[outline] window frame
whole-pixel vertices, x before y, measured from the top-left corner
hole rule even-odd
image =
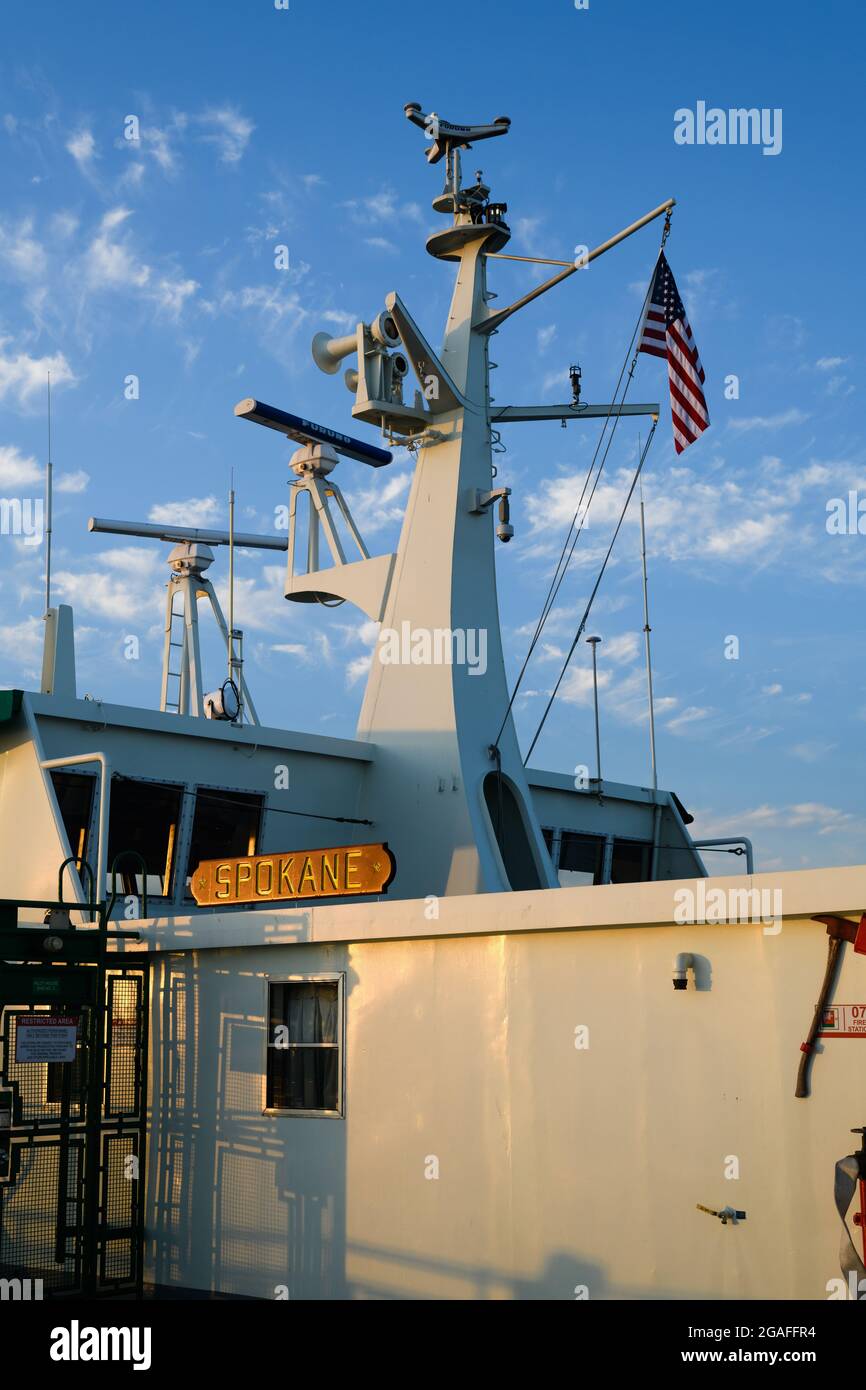
[[[614,834],[611,856],[611,883],[620,886],[637,883],[648,883],[656,881],[652,879],[652,852],[653,844],[652,840],[639,839],[633,836],[622,836]],[[618,845],[631,846],[637,848],[641,851],[641,861],[646,868],[647,876],[636,879],[613,880],[613,863]]]
[[[121,772],[121,777],[125,783],[177,792],[179,797],[177,818],[173,842],[169,845],[171,855],[169,883],[164,886],[164,892],[147,891],[148,901],[176,904],[179,875],[179,855],[188,787],[185,782],[156,777],[143,776],[136,773]],[[112,826],[111,819],[114,809],[115,797],[113,791],[109,804],[109,820],[106,838],[106,882],[104,890],[107,896],[111,891],[111,869],[112,861],[110,854]],[[122,874],[131,870],[121,867],[118,877],[118,899],[127,896],[123,889]],[[136,883],[135,896],[142,897],[141,892]],[[140,873],[136,867],[133,871],[136,881]],[[121,771],[115,767],[115,772]]]
[[[98,848],[98,822],[99,800],[101,794],[96,773],[88,770],[86,765],[54,769],[49,771],[49,778],[57,814],[56,818],[66,837],[70,850],[70,854],[75,858],[78,872],[86,894],[90,887],[83,864],[77,861],[77,846],[71,843],[60,805],[60,798],[54,775],[55,772],[88,779],[91,783],[90,808],[89,823],[83,828],[85,833],[85,845],[83,862],[89,866],[93,875],[93,883],[96,884],[96,860]]]
[[[345,1091],[346,1069],[346,1009],[345,972],[314,972],[290,974],[267,974],[264,979],[264,1060],[262,1082],[262,1112],[263,1116],[344,1120],[346,1112]],[[268,1088],[270,1005],[270,990],[272,985],[300,984],[337,984],[337,1048],[338,1056],[337,1079],[337,1108],[333,1110],[317,1110],[267,1106]],[[296,1044],[295,1046],[330,1048],[332,1044]]]
[[[568,851],[567,836],[582,842],[588,848],[591,843],[596,851],[597,865],[590,883],[563,885],[560,879],[560,886],[581,887],[592,887],[604,885],[606,835],[591,831],[579,830],[564,827],[559,829],[559,836],[555,869],[559,880],[559,872],[588,872],[588,870],[571,870],[562,864],[563,851]]]
[[[187,877],[191,882],[192,874],[191,859],[196,809],[200,793],[211,794],[216,797],[223,793],[261,798],[260,812],[255,855],[263,853],[266,823],[269,806],[268,789],[251,788],[232,785],[194,782],[186,786],[187,801],[185,805],[186,817],[183,826],[183,842],[181,846],[183,857],[184,870],[179,876],[178,889],[175,900],[184,906],[186,910],[198,910]],[[228,907],[250,908],[250,904],[230,904],[222,907],[222,912]]]

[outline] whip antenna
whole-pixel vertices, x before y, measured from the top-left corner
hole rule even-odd
[[[243,723],[243,682],[241,678],[242,666],[242,654],[236,645],[240,635],[236,631],[234,621],[234,558],[235,536],[235,497],[233,471],[233,466],[230,471],[229,514],[229,603],[228,626],[228,684],[236,691],[238,707],[236,721],[239,725]]]
[[[657,790],[658,786],[655,737],[653,684],[652,675],[650,636],[651,628],[649,622],[646,547],[644,505],[642,482],[640,479],[640,521],[644,619],[645,651],[648,697],[650,746],[653,790]]]
[[[50,370],[47,374],[47,458],[46,481],[46,526],[45,530],[46,544],[45,597],[45,607],[46,617],[50,607],[51,573],[52,504],[53,500],[53,474],[52,451],[51,418],[51,395]]]

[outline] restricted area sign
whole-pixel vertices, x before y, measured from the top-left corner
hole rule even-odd
[[[17,1063],[74,1062],[76,1054],[76,1043],[79,1021],[78,1016],[61,1016],[45,1014],[34,1014],[17,1017],[15,1059]]]

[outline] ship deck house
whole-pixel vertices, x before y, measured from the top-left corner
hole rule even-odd
[[[0,845],[28,835],[45,853],[4,862],[4,883],[22,900],[53,896],[57,864],[69,854],[95,854],[100,835],[126,834],[129,803],[149,806],[147,916],[131,917],[122,894],[114,915],[140,939],[114,943],[118,956],[150,955],[151,968],[144,1249],[146,1279],[169,1289],[260,1298],[427,1298],[822,1297],[837,1269],[832,1170],[857,1114],[847,1042],[830,1043],[817,1061],[814,1094],[805,1102],[792,1095],[797,1056],[824,961],[825,939],[812,914],[855,911],[866,898],[866,868],[707,878],[693,848],[683,874],[672,847],[659,852],[656,881],[645,881],[653,827],[653,794],[625,786],[606,787],[603,802],[555,774],[529,773],[533,798],[566,887],[500,893],[394,897],[200,909],[188,895],[189,868],[196,856],[286,848],[315,847],[323,830],[278,812],[299,788],[318,787],[322,806],[350,808],[372,753],[368,745],[23,695],[6,701],[0,762]],[[705,890],[782,892],[782,919],[682,922],[677,895],[699,883]],[[76,753],[103,752],[115,774],[109,825],[100,831],[100,765],[45,766]],[[689,849],[688,830],[678,804],[664,792],[661,844]],[[862,962],[853,955],[843,963],[837,998],[858,998]],[[745,1210],[746,1220],[724,1225],[697,1208]],[[686,990],[671,988],[677,959],[689,961]],[[274,790],[274,766],[290,767],[289,789]],[[232,780],[211,776],[232,749]],[[123,886],[133,904],[143,889],[140,875]],[[240,798],[230,819],[221,815],[223,795]]]

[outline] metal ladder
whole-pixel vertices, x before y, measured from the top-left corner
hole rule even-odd
[[[179,590],[172,595],[171,606],[169,652],[166,686],[166,694],[165,707],[166,712],[180,713],[181,694],[183,679],[183,659],[181,655],[181,669],[173,670],[171,664],[171,653],[173,649],[178,649],[182,654],[185,644],[185,617],[183,609],[179,610],[175,609],[175,601],[178,596]],[[169,700],[169,682],[173,679],[177,680],[177,691],[175,700]],[[174,641],[175,617],[181,620],[181,641]]]

